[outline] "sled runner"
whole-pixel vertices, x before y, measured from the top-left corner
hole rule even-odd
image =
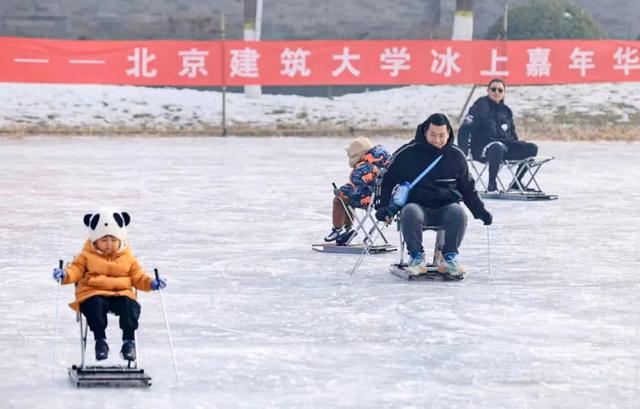
[[[470,157],[468,158],[469,168],[473,173],[476,179],[476,185],[482,198],[509,200],[531,201],[550,200],[558,199],[557,195],[544,193],[537,181],[536,177],[542,165],[554,159],[554,157],[545,158],[541,157],[534,157],[518,160],[503,160],[500,166],[500,170],[507,169],[508,173],[508,182],[506,185],[502,180],[499,171],[496,180],[499,190],[492,192],[488,192],[486,183],[482,178],[483,174],[488,171],[488,162],[477,162],[481,165],[476,166],[475,161]],[[524,174],[520,181],[516,176],[519,167]]]
[[[151,377],[138,367],[138,360],[132,361],[127,361],[128,365],[114,365],[110,366],[90,365],[86,365],[85,359],[87,343],[88,326],[85,319],[81,313],[77,311],[77,321],[79,322],[81,347],[81,361],[80,365],[73,365],[68,370],[69,379],[77,388],[100,387],[115,387],[119,388],[138,387],[147,387],[151,386]],[[138,346],[136,341],[136,357]]]
[[[151,377],[141,369],[122,366],[79,366],[73,365],[68,371],[71,382],[78,388],[95,387],[147,387],[151,386]]]
[[[447,273],[442,273],[438,271],[438,265],[442,257],[442,254],[440,249],[444,241],[444,231],[438,226],[425,226],[422,231],[430,230],[436,232],[436,237],[432,262],[426,266],[426,270],[417,274],[407,269],[408,265],[404,261],[404,249],[405,245],[400,226],[400,222],[398,218],[397,222],[400,239],[400,262],[390,265],[389,273],[408,281],[416,281],[420,280],[429,281],[459,281],[463,279],[463,275],[458,276],[454,276]]]
[[[408,281],[415,281],[419,280],[428,281],[461,281],[465,276],[453,276],[447,273],[440,273],[437,266],[432,264],[427,265],[427,271],[419,274],[415,274],[406,269],[407,264],[393,264],[390,268],[390,273],[396,276],[404,279]]]

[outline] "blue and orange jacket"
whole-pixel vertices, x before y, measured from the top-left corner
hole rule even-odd
[[[376,145],[364,154],[361,159],[354,167],[350,175],[350,181],[346,184],[340,187],[339,192],[340,197],[348,200],[351,206],[362,208],[369,206],[372,202],[376,181],[379,175],[385,171],[390,161],[390,153],[380,145]]]

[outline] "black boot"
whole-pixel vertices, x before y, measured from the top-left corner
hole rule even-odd
[[[134,361],[136,360],[136,356],[135,341],[133,340],[125,340],[123,343],[121,350],[121,355],[122,359],[129,361]]]
[[[520,179],[518,179],[518,182],[520,182],[520,186],[514,181],[509,187],[509,190],[520,191],[527,193],[538,192],[538,190],[533,188],[526,187],[525,188]],[[521,185],[522,187],[521,189],[520,187]]]
[[[497,187],[496,182],[494,181],[489,181],[487,187],[487,192],[494,192],[498,190]]]
[[[99,361],[107,359],[109,350],[109,347],[105,339],[97,339],[96,342],[95,347],[95,351],[96,361]]]

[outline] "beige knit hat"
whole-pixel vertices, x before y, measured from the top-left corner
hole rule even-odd
[[[372,149],[374,145],[368,138],[364,137],[359,137],[354,139],[346,149],[349,159],[349,163],[351,167],[355,167],[365,153]]]

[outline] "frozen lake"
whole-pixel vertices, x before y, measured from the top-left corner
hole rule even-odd
[[[331,182],[344,183],[349,172],[344,148],[350,139],[326,138],[34,138],[0,140],[0,215],[0,303],[3,311],[0,332],[0,407],[99,408],[200,408],[223,407],[288,408],[640,408],[640,308],[638,267],[640,263],[640,143],[540,142],[540,154],[558,158],[544,167],[538,179],[546,192],[560,195],[560,200],[542,203],[485,201],[495,220],[491,230],[491,275],[488,268],[486,227],[471,219],[460,257],[469,274],[459,283],[408,283],[388,274],[388,266],[399,257],[396,253],[368,257],[354,277],[347,274],[358,256],[320,254],[309,249],[330,230]],[[138,332],[141,364],[155,381],[150,390],[76,390],[67,380],[66,367],[79,362],[78,330],[74,314],[65,304],[72,301],[73,286],[62,286],[55,380],[51,383],[56,287],[50,273],[60,257],[68,261],[79,252],[86,234],[82,216],[102,205],[115,204],[133,215],[129,233],[132,250],[149,270],[156,266],[170,283],[164,293],[182,385],[176,386],[158,293],[141,293],[141,327]],[[111,317],[108,333],[113,364],[121,345],[117,320]],[[372,138],[393,151],[405,140]],[[388,228],[390,239],[397,244],[395,229]],[[426,236],[425,247],[430,248],[433,236]]]

